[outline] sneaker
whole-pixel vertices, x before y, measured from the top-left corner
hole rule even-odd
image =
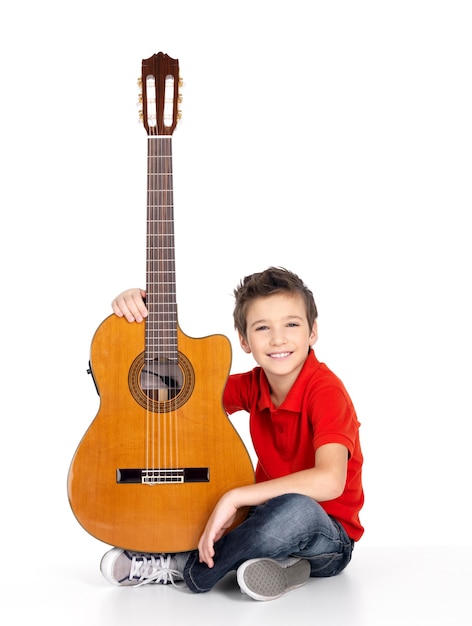
[[[113,548],[104,555],[101,561],[100,568],[103,575],[108,582],[118,585],[131,586],[136,586],[149,583],[172,584],[183,580],[183,569],[186,559],[180,553],[178,556],[169,554],[150,554],[128,551],[118,548]]]
[[[242,592],[259,601],[266,601],[276,599],[291,590],[299,587],[306,583],[310,576],[311,567],[307,560],[296,558],[289,558],[277,560],[266,558],[257,558],[245,562],[237,569],[237,580]]]

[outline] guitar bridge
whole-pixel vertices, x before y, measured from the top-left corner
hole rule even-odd
[[[145,484],[149,485],[166,484],[192,483],[209,482],[209,467],[186,468],[146,468],[142,469],[138,468],[124,469],[121,468],[116,470],[116,482],[120,484]]]

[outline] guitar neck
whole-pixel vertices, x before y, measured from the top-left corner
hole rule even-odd
[[[146,335],[145,358],[147,362],[161,358],[177,361],[178,357],[177,334],[177,316],[175,258],[174,219],[172,161],[172,149],[171,136],[158,136],[148,136],[147,201],[147,239],[146,262],[146,285],[148,316],[146,323]]]

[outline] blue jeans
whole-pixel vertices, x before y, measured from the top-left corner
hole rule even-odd
[[[236,569],[245,561],[255,558],[284,558],[288,556],[295,556],[311,561],[311,577],[327,577],[336,575],[346,567],[351,558],[354,542],[350,539],[341,525],[324,511],[320,505],[309,497],[297,494],[285,494],[253,508],[250,514],[243,523],[220,539],[215,545],[214,567],[210,568],[204,563],[199,563],[197,551],[191,552],[184,569],[184,580],[190,590],[196,593],[207,592],[222,578],[229,572]]]

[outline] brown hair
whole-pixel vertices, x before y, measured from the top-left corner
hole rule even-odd
[[[246,338],[247,324],[247,311],[250,304],[255,298],[267,296],[279,293],[301,294],[305,303],[307,318],[310,330],[318,316],[317,308],[315,303],[313,294],[297,275],[281,267],[270,267],[262,272],[256,273],[245,277],[234,291],[235,301],[235,306],[233,314],[235,329],[240,333],[242,337]]]

